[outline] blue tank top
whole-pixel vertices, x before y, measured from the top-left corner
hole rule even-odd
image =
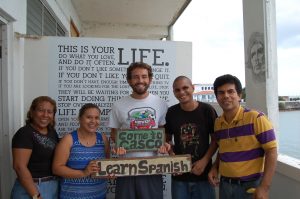
[[[106,199],[106,190],[107,180],[101,179],[99,178],[85,177],[83,178],[64,178],[61,180],[60,195],[60,199]],[[67,162],[67,166],[73,169],[83,170],[88,164],[92,160],[101,159],[105,159],[105,145],[102,138],[101,134],[97,132],[96,134],[97,138],[95,146],[87,147],[81,144],[78,138],[77,130],[71,133],[73,140],[73,145],[72,145],[69,158]]]

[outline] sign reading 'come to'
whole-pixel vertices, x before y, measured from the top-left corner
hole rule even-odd
[[[118,129],[117,131],[116,144],[117,147],[123,147],[128,151],[156,151],[160,146],[164,144],[165,140],[165,136],[164,129],[162,128],[159,128],[155,129]]]

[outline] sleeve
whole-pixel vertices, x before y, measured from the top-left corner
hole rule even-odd
[[[219,142],[216,132],[219,128],[220,130],[220,122],[218,120],[220,119],[217,117],[214,122],[213,129],[213,133],[211,137],[217,141],[217,145],[219,146]]]
[[[274,129],[271,123],[265,115],[261,113],[259,113],[254,123],[255,133],[256,131],[256,137],[257,139],[265,150],[272,148],[277,147],[277,143]]]
[[[213,136],[214,134],[214,124],[217,117],[217,113],[214,108],[210,105],[208,105],[208,111],[207,109],[208,114],[206,115],[209,115],[208,122],[208,127],[210,135]]]
[[[166,114],[165,121],[166,119],[166,122],[164,126],[165,130],[165,133],[171,136],[172,135],[172,131],[170,129],[170,110],[168,110]]]
[[[12,142],[12,148],[20,148],[29,149],[33,149],[33,145],[32,132],[30,132],[26,127],[22,127],[24,128],[19,129],[13,137]]]
[[[108,126],[111,128],[119,128],[120,126],[119,122],[118,121],[117,108],[115,104],[112,106],[111,112],[110,110],[109,121]]]
[[[161,114],[161,118],[160,116],[158,123],[159,121],[158,126],[164,126],[166,123],[166,115],[168,108],[168,104],[167,106],[166,102],[162,101],[161,110],[160,108]]]

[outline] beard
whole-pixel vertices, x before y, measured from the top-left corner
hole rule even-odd
[[[140,95],[145,94],[147,91],[149,87],[149,84],[145,83],[137,83],[139,84],[131,85],[131,86],[134,92]]]

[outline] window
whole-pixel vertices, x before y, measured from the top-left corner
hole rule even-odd
[[[43,4],[40,0],[27,0],[27,34],[32,35],[54,36],[65,36],[66,34],[63,28],[62,27],[55,18],[50,12]]]

